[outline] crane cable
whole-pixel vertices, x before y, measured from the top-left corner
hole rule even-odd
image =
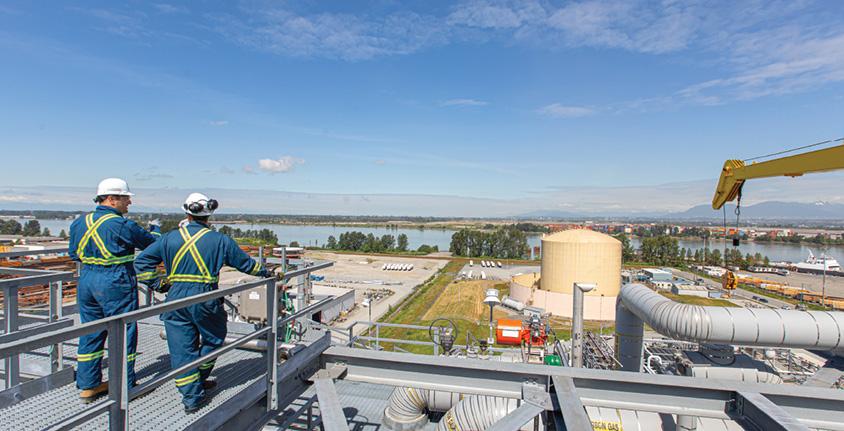
[[[800,150],[814,147],[834,142],[844,141],[844,137],[840,138],[827,140],[808,145],[803,146],[785,150],[761,156],[745,159],[742,161],[747,162],[770,157],[774,156],[788,153]]]

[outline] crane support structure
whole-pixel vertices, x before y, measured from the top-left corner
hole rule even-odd
[[[728,202],[735,200],[739,193],[744,182],[749,179],[783,176],[797,177],[807,173],[820,172],[844,169],[844,145],[837,146],[785,157],[773,159],[748,165],[743,160],[727,160],[724,164],[712,203],[712,208],[717,210],[721,208]]]

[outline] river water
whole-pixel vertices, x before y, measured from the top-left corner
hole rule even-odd
[[[386,234],[397,236],[402,233],[407,234],[410,249],[417,249],[421,244],[436,245],[442,251],[448,250],[454,229],[388,229],[384,227],[372,227],[313,225],[246,224],[229,224],[229,226],[243,229],[269,229],[277,235],[280,243],[284,244],[296,241],[303,245],[314,246],[323,246],[330,235],[339,239],[340,234],[349,231],[359,231],[365,234],[371,233],[379,237]],[[809,245],[753,242],[743,241],[739,248],[743,254],[754,254],[758,252],[774,261],[801,261],[806,259],[810,250],[818,256],[824,251]],[[71,220],[44,219],[39,221],[42,228],[47,227],[53,235],[58,235],[63,228],[67,232]],[[705,245],[703,241],[680,239],[679,247],[702,249]],[[844,260],[844,246],[833,246],[826,250],[827,255]],[[539,235],[532,235],[527,238],[531,248],[540,245],[541,240]],[[714,240],[707,243],[710,248],[718,248],[723,252],[724,245],[723,240]],[[640,239],[632,238],[631,243],[636,249],[640,246]],[[23,224],[26,220],[17,219]],[[732,247],[731,242],[727,246]]]

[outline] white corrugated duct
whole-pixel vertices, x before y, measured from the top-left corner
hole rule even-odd
[[[448,392],[404,387],[395,387],[388,401],[388,405],[384,412],[382,423],[387,429],[396,430],[410,430],[423,428],[429,422],[427,414],[428,410],[441,411],[447,411],[460,401],[460,394]]]
[[[468,396],[464,398],[458,393],[403,387],[397,387],[393,391],[388,401],[388,405],[384,412],[382,423],[386,428],[396,431],[421,429],[428,424],[428,411],[447,411],[436,427],[438,431],[446,431],[455,429],[470,430],[479,430],[486,429],[519,406],[519,400],[500,397],[484,396]]]
[[[828,311],[809,311],[688,305],[675,302],[640,284],[629,284],[622,287],[617,306],[617,355],[625,370],[641,371],[643,322],[659,333],[676,339],[699,342],[723,343],[748,346],[782,347],[812,349],[830,351],[844,351],[844,313]]]
[[[487,396],[475,396],[466,397],[449,410],[438,423],[435,431],[472,430],[485,430],[519,407],[519,402],[515,399]]]

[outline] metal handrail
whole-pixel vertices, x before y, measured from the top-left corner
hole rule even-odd
[[[263,279],[252,282],[215,290],[169,302],[93,321],[52,333],[47,333],[14,342],[4,346],[0,346],[0,358],[33,350],[52,344],[57,341],[64,341],[79,337],[88,333],[107,329],[108,325],[118,321],[122,321],[127,324],[199,303],[217,299],[267,284],[267,281],[276,279]],[[292,278],[303,275],[332,266],[334,262],[327,262],[294,271],[285,274],[279,283],[283,283]]]
[[[366,321],[355,321],[342,330],[348,333],[343,335],[350,336],[348,347],[352,347],[352,344],[358,340],[369,341],[376,341],[376,350],[381,342],[400,344],[426,346],[431,346],[435,348],[436,353],[438,344],[432,341],[423,341],[400,339],[385,338],[380,336],[379,327],[392,327],[397,328],[423,330],[427,331],[431,327],[424,325],[402,324],[395,323]],[[365,325],[376,328],[375,337],[362,335],[353,335],[353,328],[358,325]],[[498,352],[503,353],[516,351],[516,348],[506,348],[489,346],[487,350],[491,352]],[[466,351],[471,346],[456,343],[452,346],[460,351]]]
[[[0,259],[4,259],[8,258],[38,255],[47,254],[61,254],[70,252],[68,248],[56,248],[54,249],[30,250],[18,251],[4,252],[0,253]]]
[[[62,316],[62,282],[75,280],[75,274],[71,272],[50,271],[0,267],[0,273],[22,275],[21,277],[0,280],[0,289],[3,293],[3,327],[5,337],[20,330],[19,317],[29,317],[24,313],[20,313],[18,302],[18,291],[22,287],[47,284],[49,303],[48,315],[43,318],[51,323],[60,320]],[[4,358],[5,370],[4,381],[6,389],[20,384],[20,360],[19,355],[11,355]],[[55,343],[50,351],[50,363],[51,371],[55,372],[63,369],[62,351],[63,347],[61,343]]]
[[[109,429],[125,429],[127,425],[127,413],[129,401],[150,391],[164,383],[175,375],[225,353],[251,340],[266,334],[270,335],[267,340],[268,376],[267,394],[268,398],[267,411],[277,408],[276,394],[278,389],[278,360],[277,339],[280,325],[313,311],[330,302],[331,296],[284,319],[278,317],[278,288],[290,279],[332,266],[334,262],[326,262],[286,273],[280,280],[269,278],[216,290],[102,319],[72,327],[44,333],[7,343],[0,347],[0,358],[5,358],[79,337],[88,333],[105,330],[109,333],[108,342]],[[127,341],[126,324],[200,303],[213,300],[261,286],[267,286],[267,307],[269,326],[242,337],[230,345],[210,353],[165,374],[129,391],[125,365],[127,356],[126,349]],[[56,424],[54,429],[65,429],[74,426],[83,417],[91,417],[92,411],[104,411],[102,405],[98,404]]]

